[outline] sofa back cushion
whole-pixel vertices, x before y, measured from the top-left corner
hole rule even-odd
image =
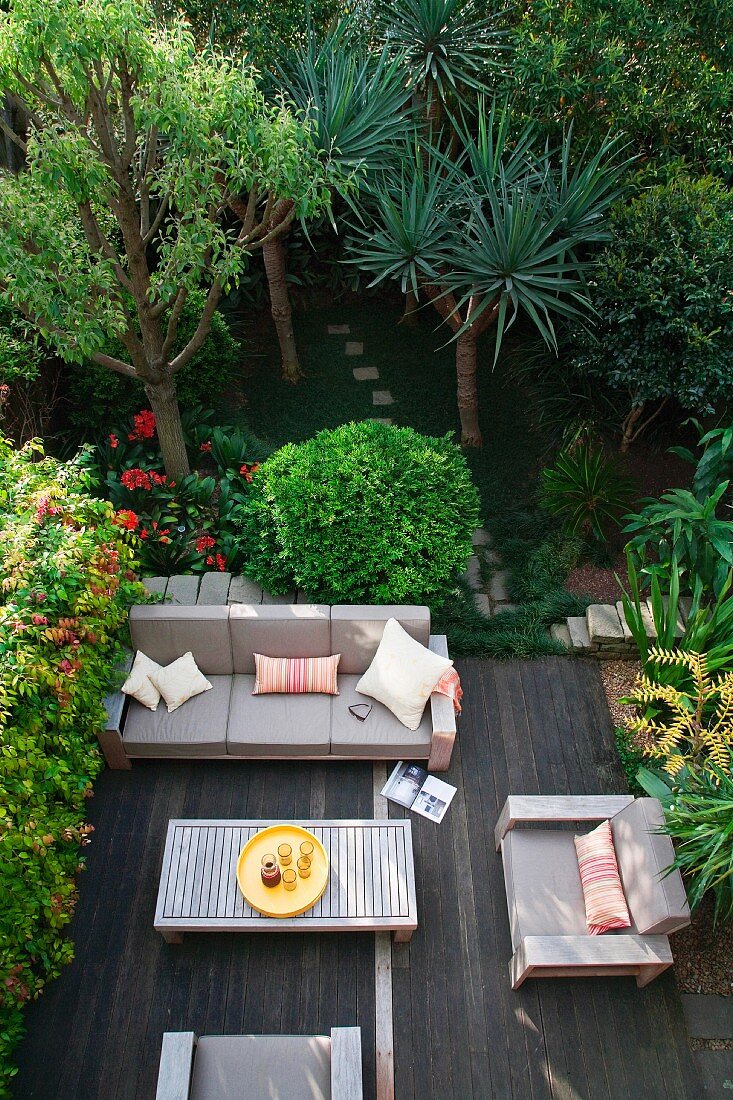
[[[670,838],[654,831],[664,824],[663,810],[659,800],[651,798],[638,798],[610,819],[618,865],[632,921],[640,934],[668,934],[690,923],[689,907],[680,873],[676,870],[662,878],[663,873],[673,860],[674,852]]]
[[[331,653],[341,653],[339,672],[345,674],[363,674],[372,662],[382,637],[387,620],[394,617],[408,634],[423,645],[428,646],[430,634],[430,610],[427,606],[407,605],[334,605],[331,609]]]
[[[232,675],[233,667],[229,627],[229,607],[203,605],[189,606],[160,604],[133,606],[130,611],[129,622],[133,647],[160,664],[166,666],[190,650],[200,671],[205,675]]]
[[[265,605],[235,604],[229,609],[234,669],[236,674],[255,675],[255,652],[271,657],[322,657],[331,655],[330,640],[330,610],[328,605],[299,604],[295,605]]]

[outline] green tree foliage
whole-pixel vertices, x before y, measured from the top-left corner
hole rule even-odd
[[[114,668],[122,656],[127,604],[144,599],[144,589],[134,580],[132,552],[108,502],[90,496],[87,475],[77,466],[42,457],[34,444],[17,452],[0,437],[0,579],[4,604],[0,609],[0,726],[2,733],[0,764],[0,1091],[3,1095],[13,1071],[9,1057],[21,1030],[21,1007],[36,997],[72,956],[74,949],[63,933],[73,914],[76,897],[75,875],[83,862],[79,850],[89,842],[91,830],[85,823],[85,801],[102,763],[95,736],[106,720],[102,699],[113,686]]]
[[[628,203],[615,206],[610,221],[610,239],[597,262],[591,290],[597,321],[592,331],[577,333],[575,368],[602,379],[614,389],[626,394],[630,408],[624,423],[624,446],[628,446],[641,433],[662,402],[673,398],[685,409],[712,412],[713,406],[733,397],[733,373],[730,369],[733,341],[733,193],[711,177],[700,180],[681,177],[668,184],[653,187]]]
[[[301,445],[288,444],[269,457],[254,475],[249,496],[242,509],[242,548],[247,573],[274,594],[296,585],[321,602],[417,603],[437,601],[455,587],[458,575],[472,552],[471,539],[479,517],[478,495],[462,454],[449,440],[424,437],[414,431],[366,421],[324,431]]]
[[[578,135],[598,143],[610,131],[627,135],[634,151],[655,162],[685,157],[690,164],[728,177],[733,169],[733,10],[728,0],[704,0],[680,5],[676,0],[574,0],[537,0],[509,9],[511,51],[505,73],[504,86],[525,118],[536,120],[551,139],[557,140],[571,121]]]
[[[0,287],[3,299],[30,320],[59,355],[74,362],[89,360],[142,382],[157,418],[166,467],[171,475],[184,476],[188,469],[175,390],[175,376],[202,346],[220,298],[247,267],[249,256],[275,233],[283,233],[294,218],[324,211],[329,197],[306,129],[280,104],[266,105],[249,70],[211,51],[199,51],[181,19],[164,28],[156,25],[148,0],[127,0],[113,5],[101,0],[14,0],[0,22],[0,82],[26,108],[32,124],[27,141],[15,135],[27,155],[27,171],[0,177]],[[174,353],[182,310],[191,292],[203,287],[207,296],[197,326],[185,346]],[[271,231],[269,224],[274,204],[285,197],[290,204],[288,218]],[[126,350],[122,358],[107,355],[102,348],[115,336]]]

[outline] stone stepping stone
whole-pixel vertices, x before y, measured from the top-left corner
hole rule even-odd
[[[617,601],[615,605],[616,609],[623,632],[624,641],[628,643],[633,641],[633,637],[625,618],[625,615],[622,601]]]
[[[393,398],[390,392],[385,390],[374,390],[372,396],[372,403],[376,406],[384,406],[393,404],[394,402]]]
[[[381,418],[374,417],[368,418],[375,422],[380,423],[386,425],[393,425],[394,423],[393,418]]]
[[[489,532],[483,528],[479,528],[474,530],[472,538],[472,544],[474,547],[487,546],[491,545],[491,537]]]
[[[615,605],[593,604],[586,609],[586,619],[590,638],[592,643],[609,643],[622,642],[624,637],[623,630]]]
[[[178,575],[170,577],[166,592],[166,600],[173,603],[188,606],[196,604],[200,580],[200,576],[190,575]]]
[[[479,592],[474,594],[474,602],[476,607],[480,613],[487,617],[491,617],[492,613],[492,605],[488,596],[485,593]]]
[[[506,612],[513,612],[519,610],[519,605],[510,602],[495,603],[494,613],[494,617]]]
[[[366,380],[377,380],[379,377],[379,370],[375,367],[359,367],[353,369],[353,376],[357,381]]]
[[[346,335],[350,334],[350,326],[347,324],[332,324],[327,326],[328,335]]]
[[[717,995],[683,994],[681,1000],[688,1033],[693,1038],[712,1040],[723,1040],[733,1038],[733,997]]]
[[[481,575],[481,566],[479,558],[474,554],[468,560],[465,571],[463,575],[463,580],[467,582],[473,590],[479,590],[483,587],[483,583]]]
[[[572,649],[572,642],[569,629],[565,623],[554,623],[550,629],[551,637],[556,641],[563,645],[568,649]]]
[[[493,575],[491,579],[489,591],[492,600],[496,603],[505,602],[509,602],[508,584],[510,573],[506,570],[498,570]]]
[[[361,356],[363,353],[363,343],[359,341],[347,341],[345,345],[345,354],[348,356]]]
[[[724,1050],[693,1050],[693,1056],[698,1066],[702,1080],[703,1091],[699,1095],[711,1098],[718,1097],[722,1100],[725,1096],[730,1096],[730,1092],[733,1088],[733,1050]]]
[[[567,626],[570,636],[573,648],[581,650],[586,649],[590,649],[591,643],[585,616],[574,616],[567,618]]]
[[[202,575],[197,601],[199,605],[226,606],[232,577],[229,572],[210,571]]]
[[[263,599],[263,590],[261,586],[247,577],[239,575],[232,578],[227,601],[230,605],[235,603],[258,604],[262,603]]]

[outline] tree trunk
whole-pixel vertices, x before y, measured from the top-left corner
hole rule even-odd
[[[469,330],[458,337],[456,343],[457,399],[461,425],[461,447],[482,447],[482,437],[479,425],[477,384],[477,336]]]
[[[622,429],[622,439],[620,447],[621,453],[627,453],[634,438],[635,434],[635,428],[644,411],[644,402],[633,406],[623,422]]]
[[[404,309],[403,314],[398,323],[399,324],[405,324],[413,326],[417,324],[417,311],[419,308],[419,301],[413,290],[409,289],[405,292]]]
[[[302,376],[293,328],[291,307],[286,279],[287,262],[283,235],[263,244],[263,256],[269,291],[272,315],[277,333],[282,359],[282,375],[287,380],[295,384]]]
[[[190,473],[175,385],[169,377],[158,383],[146,383],[144,389],[156,418],[156,427],[166,474],[177,483]]]

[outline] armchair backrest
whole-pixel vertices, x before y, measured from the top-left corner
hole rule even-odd
[[[141,651],[161,665],[167,665],[190,650],[198,667],[204,675],[231,675],[233,671],[232,651],[229,628],[229,607],[203,605],[187,606],[167,604],[133,606],[130,610],[129,623],[133,649]]]
[[[665,822],[661,802],[652,798],[638,798],[610,819],[618,865],[631,917],[639,934],[667,934],[690,924],[690,913],[683,882],[679,871],[675,870],[663,877],[665,871],[674,860],[674,850],[669,836],[656,832]]]
[[[254,652],[273,657],[323,657],[339,651],[330,649],[330,608],[326,605],[305,604],[285,605],[267,605],[235,604],[229,609],[234,673],[254,675],[255,671]]]

